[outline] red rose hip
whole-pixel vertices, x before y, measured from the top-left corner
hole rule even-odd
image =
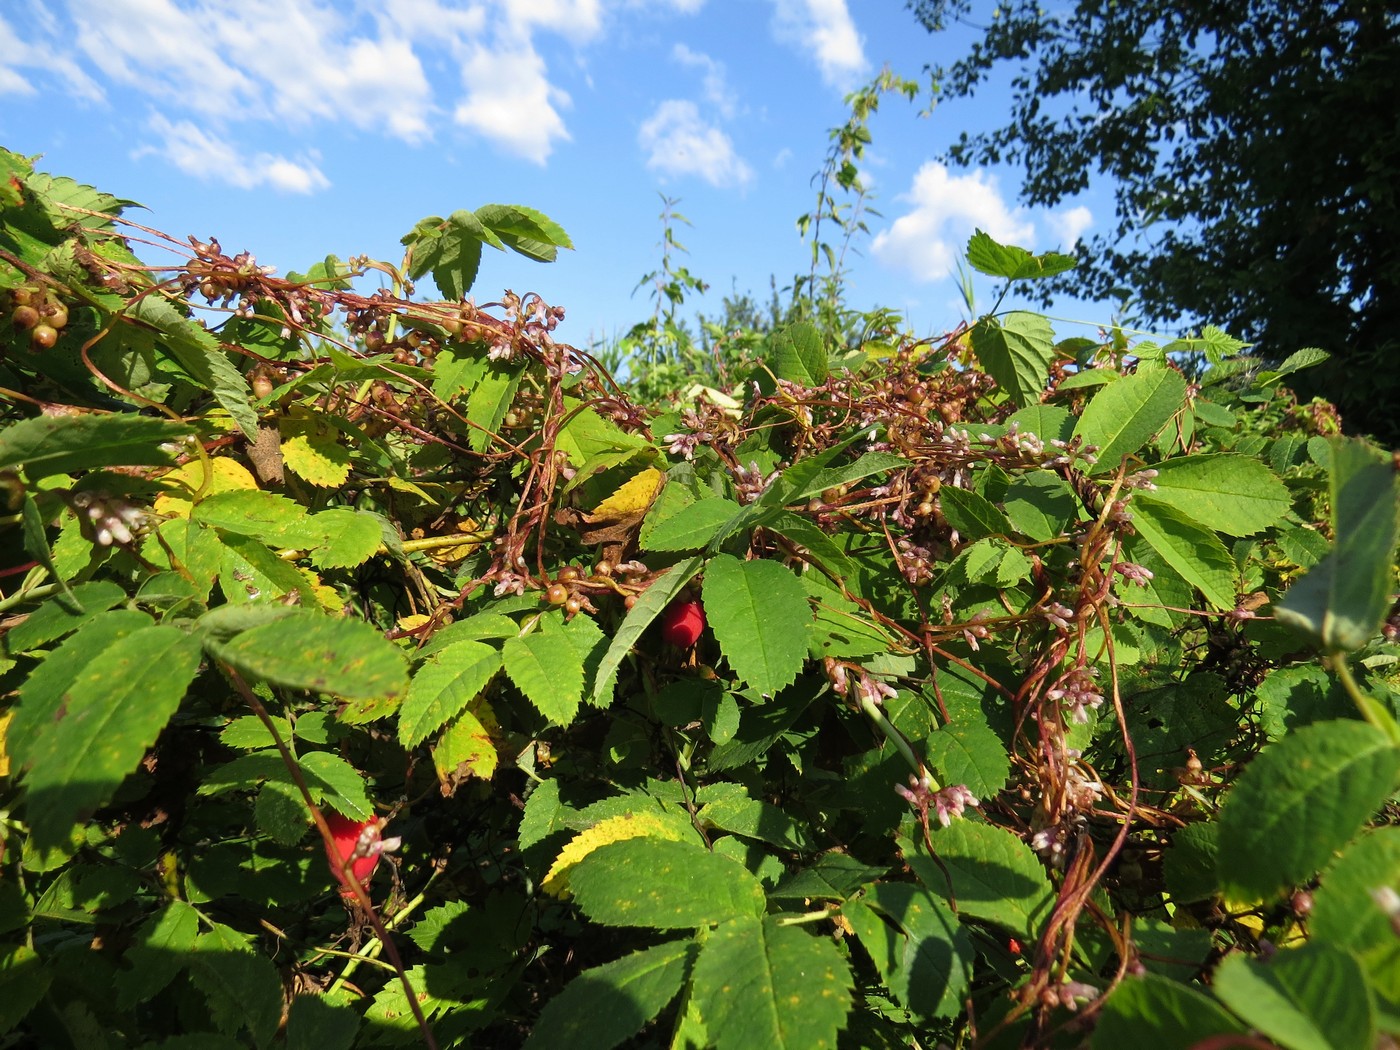
[[[377,820],[357,821],[334,812],[325,812],[325,819],[331,833],[334,849],[328,845],[326,849],[328,861],[332,874],[342,885],[342,896],[354,897],[354,891],[344,873],[345,861],[353,856],[354,860],[350,864],[350,871],[363,887],[377,865],[381,853],[396,846],[397,839],[382,840]]]
[[[661,619],[661,631],[664,642],[681,648],[689,648],[695,644],[705,629],[706,621],[701,603],[694,599],[685,599],[672,604],[663,613]]]

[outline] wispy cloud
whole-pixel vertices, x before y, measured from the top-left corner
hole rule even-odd
[[[719,128],[703,120],[695,103],[690,100],[673,100],[662,101],[640,128],[638,142],[647,156],[647,168],[672,176],[695,175],[717,188],[743,187],[753,179],[752,169],[736,152],[730,137]]]
[[[513,52],[477,46],[462,68],[462,79],[468,93],[453,114],[457,123],[472,128],[507,151],[539,164],[546,162],[556,141],[570,137],[559,109],[570,106],[569,94],[549,83],[541,56],[527,45]]]
[[[137,155],[158,154],[185,173],[210,181],[221,182],[242,189],[253,189],[265,186],[281,192],[304,194],[329,187],[329,181],[311,159],[293,160],[272,153],[256,153],[246,157],[231,143],[188,121],[172,122],[157,114],[149,122],[150,129],[161,141],[160,146],[146,146],[135,151]]]
[[[1003,197],[995,179],[980,170],[956,177],[941,163],[927,162],[916,172],[910,190],[896,198],[910,207],[887,228],[878,232],[871,243],[872,254],[884,264],[927,283],[949,278],[971,232],[980,227],[998,241],[1026,245],[1034,240],[1034,226],[1020,209],[1012,209]]]
[[[1088,207],[1080,205],[1047,216],[1046,223],[1058,239],[1058,247],[1066,252],[1073,247],[1084,232],[1093,225],[1093,215]]]
[[[864,52],[864,43],[853,22],[845,0],[774,0],[773,30],[776,37],[814,59],[824,80],[830,85],[843,91],[853,88],[870,66]]]
[[[716,107],[721,116],[728,118],[733,116],[737,107],[737,97],[727,83],[727,73],[724,64],[703,53],[695,52],[682,43],[677,43],[672,50],[672,59],[681,65],[703,70],[703,88],[706,100]]]

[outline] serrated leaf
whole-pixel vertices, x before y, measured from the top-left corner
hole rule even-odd
[[[765,900],[761,883],[739,863],[696,844],[648,836],[613,842],[590,851],[572,870],[568,882],[578,906],[594,921],[608,926],[639,926],[654,929],[683,929],[709,925],[738,916],[756,918],[764,912]]]
[[[975,953],[971,938],[949,906],[922,887],[905,883],[883,883],[871,886],[863,898],[845,904],[841,913],[851,924],[884,983],[902,1005],[924,1018],[956,1015],[961,1009]]]
[[[585,518],[591,522],[620,521],[641,516],[652,503],[665,481],[665,475],[662,471],[648,467],[637,473],[601,502]]]
[[[808,625],[813,617],[803,586],[792,572],[777,562],[761,561],[742,562],[729,555],[718,555],[707,566],[702,593],[707,620],[729,664],[740,678],[761,694],[774,695],[794,681],[806,656]]]
[[[286,1050],[349,1050],[358,1032],[361,1019],[356,1011],[347,1006],[333,1004],[319,994],[300,994],[294,998],[288,1010],[286,1032]]]
[[[773,804],[739,794],[708,802],[701,810],[697,819],[729,833],[765,842],[784,850],[809,851],[813,849],[813,842],[806,824],[801,823]]]
[[[554,724],[567,725],[574,720],[581,702],[584,683],[583,664],[578,652],[563,636],[534,633],[519,637],[507,639],[503,648],[504,669],[512,681],[539,711]]]
[[[647,531],[643,546],[650,551],[675,551],[698,550],[707,546],[721,528],[743,509],[734,501],[721,497],[713,497],[693,503],[680,512],[664,519]]]
[[[960,916],[999,924],[1019,937],[1034,938],[1053,907],[1055,894],[1039,858],[1021,839],[1005,828],[960,818],[932,834],[938,861],[929,856],[922,843],[903,839],[899,842],[909,865],[925,886],[935,895],[956,900]]]
[[[245,715],[231,721],[220,733],[220,741],[224,746],[239,750],[258,750],[275,746],[275,741],[265,724],[255,715]],[[281,740],[285,742],[292,738],[291,724],[284,716],[270,716]]]
[[[310,751],[298,756],[298,763],[307,776],[309,786],[324,785],[325,789],[318,791],[313,788],[312,794],[319,802],[330,805],[340,813],[357,820],[365,820],[373,816],[373,808],[368,796],[365,782],[359,771],[338,754],[326,751]],[[303,824],[309,817],[302,811]],[[304,804],[298,794],[298,807]]]
[[[732,918],[708,934],[694,967],[691,994],[704,1020],[707,1033],[717,1050],[750,1050],[760,1047],[776,1050],[822,1050],[836,1047],[837,1035],[850,1011],[853,980],[847,963],[829,939],[817,937],[800,927],[780,925],[779,916],[746,916]]]
[[[222,456],[209,459],[207,471],[203,461],[195,459],[163,475],[160,480],[168,490],[156,498],[152,507],[158,515],[173,517],[188,517],[192,510],[192,500],[197,492],[205,499],[219,493],[238,490],[256,490],[258,486],[256,480],[246,467],[231,458]]]
[[[284,465],[304,480],[319,487],[336,488],[345,484],[350,474],[350,450],[340,443],[338,430],[315,417],[289,417],[282,418],[279,426],[282,439],[280,448]]]
[[[1065,534],[1078,517],[1079,504],[1072,490],[1064,480],[1049,471],[1037,471],[1015,477],[1007,488],[1003,503],[1007,519],[1018,532],[1040,542],[1047,542]]]
[[[1211,1036],[1241,1034],[1245,1029],[1210,997],[1182,983],[1151,973],[1137,977],[1129,977],[1116,987],[1107,999],[1097,1021],[1092,1044],[1094,1050],[1122,1050],[1126,1046],[1138,1050],[1174,1050],[1194,1046]]]
[[[794,873],[780,882],[770,893],[771,899],[818,899],[843,900],[851,896],[862,886],[884,875],[885,869],[869,866],[844,853],[828,851],[809,867]]]
[[[50,476],[109,466],[167,465],[173,462],[173,454],[160,446],[181,441],[192,431],[188,426],[163,419],[121,413],[107,415],[35,416],[0,430],[0,470],[23,468],[31,482]]]
[[[940,509],[950,525],[966,538],[977,539],[993,535],[1005,536],[1011,534],[1012,529],[1004,514],[987,499],[974,491],[943,485],[938,494]]]
[[[969,239],[966,254],[968,265],[985,275],[1015,280],[1032,279],[1057,275],[1075,267],[1075,258],[1055,251],[1036,255],[1023,248],[1001,244],[978,228]]]
[[[845,579],[856,574],[855,565],[837,543],[815,523],[794,513],[785,511],[773,516],[767,527],[805,550],[810,560],[835,579]]]
[[[541,884],[544,891],[560,897],[568,896],[572,891],[570,880],[577,865],[596,850],[607,845],[636,838],[652,837],[660,840],[680,841],[685,835],[672,824],[666,821],[656,812],[630,810],[598,820],[573,838],[557,856]]]
[[[161,295],[146,295],[129,302],[125,315],[159,332],[161,347],[193,382],[196,388],[211,393],[249,439],[256,437],[258,420],[252,405],[252,394],[246,378],[211,334],[201,325],[185,317]]]
[[[536,785],[527,799],[519,830],[519,845],[522,850],[527,849],[555,833],[569,827],[568,819],[577,812],[560,800],[560,784],[558,779],[550,779]]]
[[[166,987],[184,967],[184,954],[193,950],[199,930],[199,916],[195,909],[184,901],[172,901],[149,918],[135,933],[123,957],[129,967],[117,972],[115,979],[116,1003],[119,1009],[128,1010],[137,1003],[149,1000]]]
[[[1230,454],[1188,456],[1165,461],[1156,466],[1155,489],[1135,494],[1134,505],[1141,500],[1167,504],[1208,528],[1236,537],[1253,535],[1277,523],[1288,510],[1291,502],[1287,488],[1262,461],[1254,457]]]
[[[202,524],[240,535],[255,537],[275,544],[285,537],[288,531],[299,527],[306,519],[306,509],[284,495],[253,489],[236,489],[211,494],[200,501],[192,510],[192,519]]]
[[[1275,607],[1276,618],[1311,637],[1326,653],[1359,649],[1374,637],[1391,605],[1393,557],[1400,529],[1396,508],[1400,498],[1400,475],[1372,449],[1360,441],[1336,438],[1328,448],[1334,549],[1295,584]]]
[[[433,655],[413,676],[399,713],[399,741],[406,747],[414,747],[465,709],[479,695],[503,664],[501,651],[482,642],[460,641],[449,645]]]
[[[465,416],[472,426],[467,435],[468,445],[476,452],[484,452],[495,439],[516,396],[524,371],[524,366],[491,361],[484,374],[469,393]],[[596,415],[586,411],[580,415]]]
[[[768,363],[777,377],[805,386],[818,386],[825,382],[828,374],[828,352],[818,329],[807,322],[797,322],[786,327],[771,337]]]
[[[1385,826],[1369,831],[1345,848],[1341,856],[1323,873],[1321,884],[1313,893],[1314,908],[1309,917],[1309,934],[1317,940],[1348,950],[1363,961],[1372,984],[1381,998],[1393,1002],[1400,998],[1400,972],[1396,965],[1400,950],[1382,888],[1400,886],[1400,828]]]
[[[1167,505],[1135,498],[1131,504],[1132,523],[1141,538],[1173,569],[1186,581],[1201,591],[1211,605],[1218,609],[1233,609],[1236,602],[1237,569],[1233,558],[1215,533]]]
[[[978,799],[992,798],[1004,787],[1010,774],[1010,758],[1000,735],[983,722],[970,719],[961,719],[941,727],[928,735],[924,742],[928,762],[941,774],[944,783],[965,785]]]
[[[454,717],[432,749],[432,757],[444,796],[452,794],[457,784],[468,777],[491,779],[500,760],[492,731],[496,721],[489,705],[480,699]]]
[[[329,693],[351,699],[400,695],[408,685],[406,661],[402,652],[387,641],[377,629],[362,621],[336,618],[296,609],[291,616],[239,633],[226,643],[207,638],[204,645],[212,654],[246,676],[283,687]]]
[[[617,669],[633,646],[653,620],[668,606],[700,568],[703,561],[698,557],[692,557],[673,566],[656,579],[643,593],[618,628],[595,673],[589,702],[599,706],[607,706],[612,700]]]
[[[1281,954],[1267,965],[1239,954],[1228,956],[1212,975],[1212,988],[1223,1003],[1257,1030],[1290,1050],[1343,1050],[1374,1046],[1376,1017],[1363,970],[1354,957],[1330,945],[1314,941]]]
[[[66,636],[126,599],[126,591],[114,581],[100,580],[75,584],[71,589],[68,602],[47,601],[9,629],[2,637],[6,652],[14,655],[34,649]]]
[[[353,567],[362,564],[375,554],[382,544],[381,520],[375,515],[347,508],[333,508],[313,515],[304,521],[300,533],[304,540],[304,545],[313,547],[310,560],[314,566],[320,569]]]
[[[179,705],[200,664],[199,644],[186,632],[164,625],[144,627],[112,643],[74,677],[53,714],[53,721],[16,740],[12,730],[8,746],[17,763],[29,766],[25,781],[30,804],[28,814],[34,838],[40,845],[63,842],[71,825],[110,799],[125,777],[134,770]]]
[[[783,506],[800,503],[830,488],[853,483],[889,470],[899,469],[908,465],[907,459],[892,453],[878,452],[864,453],[853,462],[839,467],[830,467],[825,465],[855,439],[851,439],[820,455],[800,460],[787,469],[765,492],[758,502],[766,506]]]
[[[582,972],[546,1005],[532,1029],[525,1048],[587,1047],[593,1050],[609,1050],[637,1033],[660,1013],[680,990],[697,951],[694,943],[685,939],[652,946],[617,960]],[[608,1009],[599,1010],[599,1002],[607,1002]]]
[[[1084,442],[1098,447],[1097,462],[1090,470],[1091,475],[1117,471],[1124,457],[1136,452],[1154,438],[1185,404],[1187,387],[1185,378],[1176,370],[1163,368],[1149,371],[1139,371],[1103,388],[1089,401],[1074,431]]]
[[[231,1036],[246,1028],[257,1047],[270,1045],[281,1018],[282,1002],[281,982],[276,970],[268,959],[247,949],[227,928],[217,928],[197,938],[194,951],[185,956],[190,979],[206,996],[212,1018],[221,1032]]]
[[[1219,871],[1227,889],[1247,899],[1270,896],[1285,888],[1307,880],[1327,863],[1333,852],[1351,839],[1392,794],[1400,780],[1400,753],[1384,732],[1364,722],[1339,720],[1308,725],[1265,747],[1244,771],[1225,800],[1220,815]]]
[[[446,221],[436,217],[420,221],[405,242],[412,245],[412,253],[409,276],[416,280],[431,271],[436,285],[445,298],[455,300],[463,298],[473,285],[479,268],[483,241],[488,239],[497,248],[501,247],[499,240],[487,231],[473,213],[464,209],[453,213]]]
[[[1001,318],[983,317],[971,330],[970,341],[977,360],[1012,402],[1019,406],[1030,405],[1039,401],[1045,389],[1050,365],[1054,359],[1053,331],[1048,320],[1041,315],[1023,311],[1011,311]]]
[[[8,1033],[45,997],[56,972],[46,965],[43,957],[27,944],[11,943],[0,948],[0,1032]]]

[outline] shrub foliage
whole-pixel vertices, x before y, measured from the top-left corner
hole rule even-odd
[[[548,262],[569,237],[536,210],[495,205],[422,220],[405,238],[403,262],[332,258],[285,277],[195,238],[183,244],[121,218],[124,202],[0,152],[4,523],[0,726],[0,1034],[45,1045],[754,1047],[1009,1045],[1177,1046],[1251,1030],[1283,1047],[1366,1046],[1400,1027],[1400,846],[1388,819],[1400,772],[1391,611],[1397,519],[1395,464],[1365,443],[1339,437],[1328,405],[1298,405],[1280,382],[1318,351],[1261,372],[1221,330],[1169,344],[1059,337],[1041,314],[996,310],[940,338],[853,345],[806,321],[742,341],[758,362],[731,384],[641,404],[588,354],[554,339],[561,312],[533,294],[478,307],[468,298],[486,245]],[[1073,265],[975,235],[968,264],[1013,286]],[[154,243],[177,254],[169,267],[143,265],[131,249]],[[445,301],[414,292],[429,274]]]

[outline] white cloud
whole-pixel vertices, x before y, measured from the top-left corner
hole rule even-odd
[[[979,170],[964,176],[952,176],[945,165],[927,161],[915,175],[910,191],[897,198],[913,206],[886,229],[876,233],[870,250],[884,265],[907,272],[920,281],[935,282],[949,278],[972,230],[979,227],[1000,242],[1027,245],[1034,239],[1034,228],[1020,209],[1013,209],[1004,201],[995,179]]]
[[[542,57],[529,46],[513,52],[478,46],[461,70],[467,96],[457,107],[453,118],[460,124],[472,128],[510,152],[539,164],[546,163],[555,139],[569,140],[570,136],[556,106],[567,107],[570,103],[569,95],[548,82]]]
[[[743,187],[751,181],[753,173],[748,164],[736,154],[731,140],[723,131],[701,119],[696,103],[686,100],[667,100],[662,102],[640,128],[638,139],[640,145],[648,154],[647,167],[667,175],[696,175],[718,188]]]
[[[737,98],[727,82],[727,76],[724,64],[703,53],[695,52],[682,43],[678,43],[673,47],[672,56],[673,60],[685,66],[703,70],[703,85],[706,99],[726,118],[733,116],[737,105]]]
[[[842,90],[850,90],[868,67],[863,40],[856,29],[845,0],[774,0],[775,7],[773,30],[778,39],[797,48],[814,59],[824,80],[830,85]]]
[[[187,121],[172,122],[159,114],[149,121],[150,129],[164,141],[161,147],[144,147],[136,151],[137,156],[155,152],[186,173],[204,179],[223,182],[241,189],[253,189],[265,186],[282,192],[304,194],[329,187],[329,181],[311,160],[294,161],[280,155],[261,153],[245,157],[229,142]]]
[[[1093,223],[1093,217],[1089,208],[1081,205],[1047,216],[1045,222],[1058,238],[1059,248],[1065,251],[1071,250],[1079,238]]]

